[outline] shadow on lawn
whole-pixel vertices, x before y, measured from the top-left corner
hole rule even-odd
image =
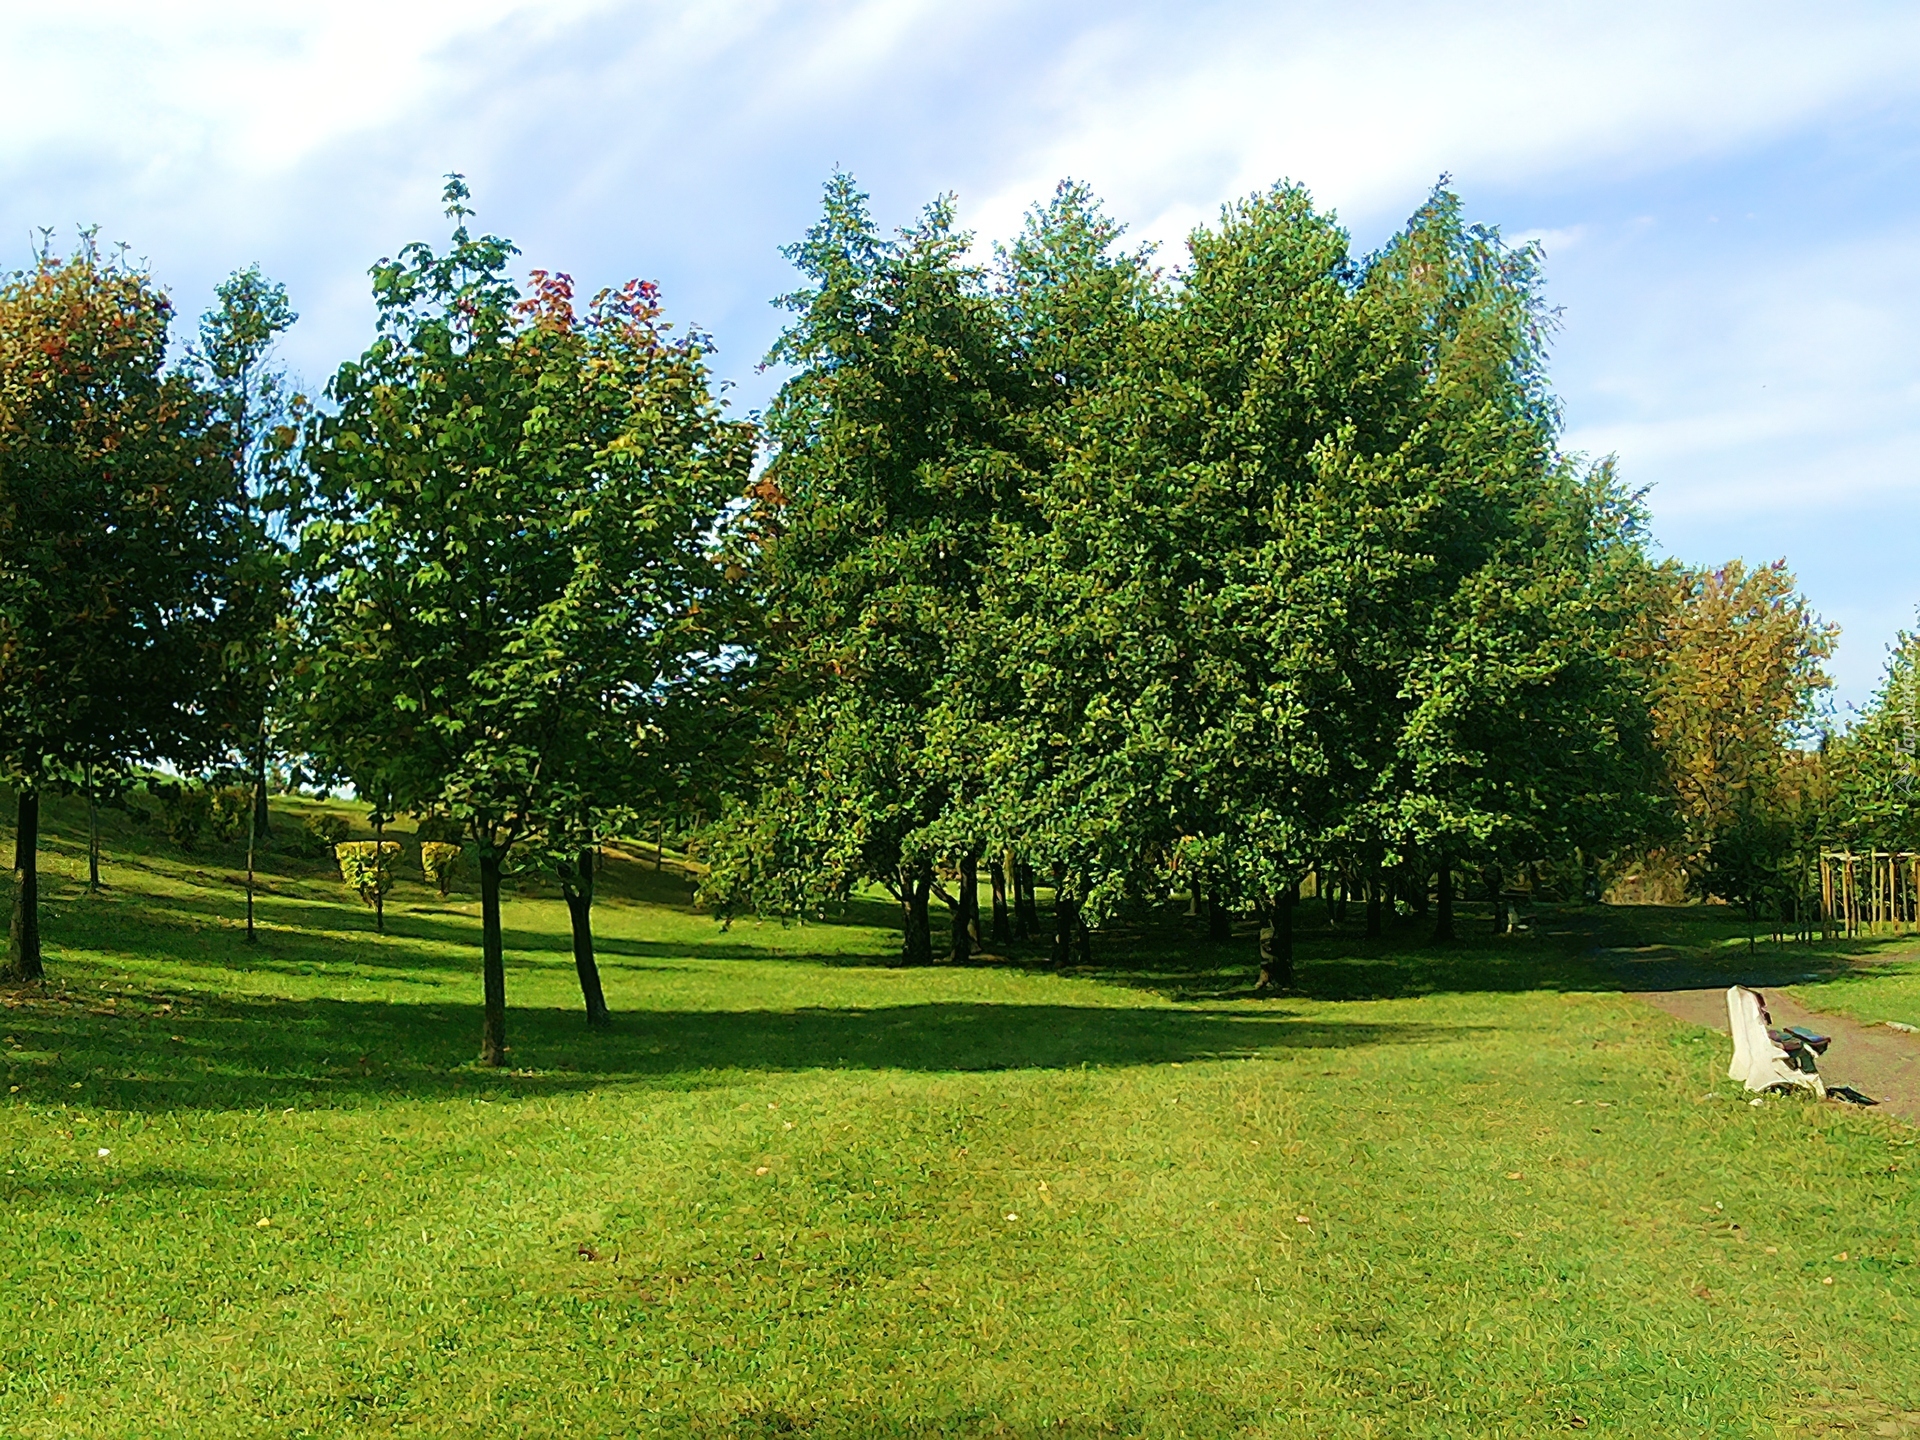
[[[1764,938],[1749,949],[1737,918],[1711,907],[1542,907],[1533,911],[1527,931],[1493,938],[1487,916],[1462,911],[1457,942],[1438,946],[1429,940],[1429,922],[1404,918],[1377,939],[1308,923],[1296,934],[1294,996],[1333,1002],[1396,999],[1428,994],[1645,991],[1718,987],[1739,983],[1760,987],[1816,984],[1914,956],[1913,936],[1776,944]],[[1149,991],[1182,1001],[1256,998],[1257,942],[1252,928],[1242,924],[1226,942],[1208,942],[1181,920],[1156,917],[1103,930],[1096,938],[1093,957],[1117,960],[1066,970],[1068,974]]]
[[[937,1002],[877,1008],[622,1012],[611,1032],[590,1032],[572,1009],[514,1009],[509,1012],[512,1072],[484,1071],[468,1063],[478,1048],[478,1006],[175,998],[160,1012],[157,997],[125,996],[110,1015],[82,991],[11,996],[4,1024],[24,1049],[7,1067],[21,1099],[141,1111],[332,1105],[377,1098],[559,1093],[613,1084],[654,1082],[674,1088],[708,1085],[722,1072],[832,1069],[958,1072],[1122,1066],[1280,1055],[1286,1051],[1449,1042],[1480,1033],[1479,1027],[1361,1022],[1303,1016],[1280,1006],[1257,1010],[1183,1009]]]

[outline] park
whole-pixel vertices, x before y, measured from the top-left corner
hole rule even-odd
[[[1560,324],[1541,240],[1503,234],[1443,175],[1377,244],[1288,179],[1221,203],[1170,253],[1134,240],[1088,184],[1064,179],[984,240],[943,191],[895,225],[850,172],[831,168],[790,244],[761,405],[738,404],[715,339],[651,278],[591,285],[488,228],[466,174],[439,177],[440,233],[367,256],[364,311],[321,296],[313,317],[258,263],[224,273],[195,321],[135,253],[86,228],[0,279],[0,843],[12,859],[1,916],[0,1434],[12,1437],[440,1436],[1205,1437],[1920,1435],[1920,1200],[1920,636],[1897,633],[1870,694],[1835,704],[1838,634],[1784,558],[1684,559],[1664,549],[1630,457],[1575,446],[1547,362]],[[307,387],[282,348],[314,321],[355,337]]]

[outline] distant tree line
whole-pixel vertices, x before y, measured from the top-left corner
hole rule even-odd
[[[787,253],[802,278],[770,360],[787,378],[764,416],[731,418],[710,373],[706,335],[672,329],[643,281],[579,300],[563,273],[511,280],[514,246],[470,231],[467,187],[449,179],[447,247],[413,244],[373,268],[376,336],[310,404],[272,358],[294,311],[257,267],[231,277],[180,360],[169,360],[170,304],[151,276],[85,238],[0,284],[0,770],[18,797],[9,976],[38,978],[38,799],[51,788],[109,800],[152,766],[245,788],[249,885],[275,763],[354,788],[376,835],[349,863],[363,892],[384,893],[383,826],[414,815],[445,873],[460,842],[479,873],[487,1062],[506,1056],[500,878],[514,864],[552,872],[569,905],[587,1019],[606,1023],[590,922],[599,847],[664,815],[699,816],[704,902],[719,913],[822,914],[872,885],[898,901],[907,962],[1039,936],[1038,890],[1051,890],[1051,955],[1066,962],[1112,917],[1186,895],[1220,933],[1235,913],[1259,919],[1263,986],[1286,987],[1302,887],[1362,903],[1372,933],[1399,905],[1453,938],[1457,895],[1501,899],[1518,875],[1588,898],[1624,874],[1659,869],[1679,890],[1761,908],[1798,903],[1812,851],[1829,838],[1920,850],[1913,782],[1918,649],[1904,638],[1875,707],[1842,737],[1827,738],[1819,703],[1832,639],[1782,565],[1696,570],[1652,557],[1642,502],[1614,473],[1562,450],[1538,253],[1469,222],[1443,186],[1380,251],[1357,256],[1334,219],[1286,184],[1232,205],[1167,269],[1069,183],[984,259],[944,198],[889,235],[848,176],[830,180],[819,222]]]

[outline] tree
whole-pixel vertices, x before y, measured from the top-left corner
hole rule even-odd
[[[48,255],[0,285],[0,768],[18,789],[15,898],[6,974],[24,980],[41,975],[36,860],[39,795],[49,785],[93,784],[96,773],[162,757],[189,761],[199,741],[197,711],[214,660],[213,625],[231,558],[231,537],[223,516],[219,425],[190,379],[165,366],[171,305],[147,275],[97,250],[90,233],[64,261]]]
[[[715,870],[705,893],[718,905],[804,913],[841,899],[861,880],[883,884],[904,907],[903,956],[913,963],[931,958],[930,896],[941,892],[934,866],[944,858],[966,877],[986,847],[976,808],[985,783],[976,732],[959,697],[969,687],[967,636],[978,623],[980,575],[995,545],[995,517],[1018,503],[1026,442],[1014,423],[1019,378],[1009,364],[999,313],[945,198],[892,240],[881,237],[853,180],[842,173],[827,184],[822,219],[787,254],[809,283],[783,302],[797,317],[768,358],[795,368],[765,419],[773,451],[746,516],[755,585],[766,616],[756,703],[767,717],[752,788],[711,841]],[[965,879],[949,897],[956,959],[970,946],[970,886]]]
[[[1541,296],[1538,254],[1504,245],[1497,231],[1464,223],[1458,199],[1441,187],[1370,267],[1366,285],[1389,329],[1400,331],[1420,377],[1418,414],[1426,455],[1402,493],[1416,519],[1400,538],[1408,582],[1384,609],[1378,648],[1393,659],[1385,712],[1395,715],[1391,761],[1379,766],[1370,822],[1391,849],[1412,859],[1422,893],[1430,871],[1441,877],[1436,939],[1452,939],[1455,870],[1474,863],[1488,881],[1499,926],[1501,876],[1512,866],[1609,850],[1644,833],[1656,788],[1643,682],[1629,655],[1646,588],[1645,518],[1637,498],[1621,489],[1608,462],[1589,469],[1558,451],[1560,415],[1543,367],[1553,319]]]
[[[1837,741],[1825,749],[1834,791],[1830,839],[1854,846],[1898,852],[1920,852],[1920,635],[1902,631],[1891,650],[1883,681],[1865,710]]]
[[[1373,615],[1390,607],[1390,520],[1409,464],[1404,445],[1418,373],[1376,324],[1342,233],[1297,187],[1281,186],[1228,208],[1216,229],[1196,230],[1175,289],[1159,291],[1138,268],[1115,322],[1122,340],[1102,347],[1116,362],[1072,418],[1070,440],[1037,493],[1040,516],[1024,551],[1001,572],[1009,663],[1022,688],[1018,776],[1033,826],[1087,913],[1097,916],[1175,882],[1209,896],[1209,912],[1224,919],[1223,905],[1256,906],[1266,912],[1272,983],[1284,983],[1289,906],[1302,874],[1335,846],[1378,767],[1394,689],[1363,642]]]
[[[336,410],[313,423],[306,446],[313,486],[301,535],[302,581],[310,609],[299,681],[307,747],[386,806],[457,819],[477,851],[482,907],[485,1064],[503,1065],[506,1053],[500,881],[516,852],[575,867],[636,796],[635,773],[658,761],[664,724],[688,719],[671,705],[691,678],[730,666],[731,583],[714,543],[724,507],[745,488],[751,432],[724,419],[707,376],[704,336],[671,337],[653,286],[635,281],[576,310],[568,277],[536,271],[526,297],[502,274],[514,247],[467,231],[466,186],[456,175],[445,192],[455,231],[444,255],[416,242],[373,270],[380,333],[361,361],[343,366],[328,388]],[[606,1019],[590,945],[575,950],[591,1021]],[[575,868],[573,896],[592,881]]]
[[[285,512],[290,502],[299,423],[307,407],[272,356],[277,339],[297,320],[283,287],[267,279],[256,264],[233,274],[215,290],[217,305],[201,318],[197,347],[189,357],[224,426],[229,463],[228,526],[237,543],[219,619],[220,671],[204,710],[214,744],[244,772],[252,796],[247,822],[246,937],[255,939],[254,876],[257,845],[271,833],[266,772],[274,746],[273,719],[291,603]]]
[[[1745,903],[1751,912],[1776,881],[1796,833],[1788,815],[1800,809],[1805,777],[1802,747],[1815,737],[1821,693],[1831,685],[1822,667],[1839,633],[1813,613],[1783,561],[1751,569],[1737,560],[1712,570],[1664,566],[1649,597],[1645,651],[1653,677],[1653,728],[1679,824],[1675,837],[1679,857],[1702,894]]]

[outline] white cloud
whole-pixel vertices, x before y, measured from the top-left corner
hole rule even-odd
[[[190,312],[222,272],[256,258],[289,283],[304,314],[292,351],[312,379],[366,340],[366,265],[410,238],[439,234],[438,176],[458,168],[474,177],[483,222],[523,241],[531,261],[600,281],[638,272],[667,280],[670,306],[720,332],[723,359],[743,378],[777,321],[764,302],[790,280],[774,249],[804,228],[828,167],[853,167],[891,219],[949,187],[984,238],[1005,237],[1064,174],[1090,182],[1138,239],[1163,241],[1167,258],[1227,200],[1289,176],[1341,211],[1363,248],[1379,242],[1445,170],[1454,174],[1473,214],[1547,246],[1551,295],[1568,306],[1557,368],[1579,446],[1619,452],[1629,480],[1655,482],[1656,521],[1690,555],[1805,553],[1846,614],[1911,617],[1912,580],[1844,563],[1857,534],[1914,492],[1920,432],[1907,340],[1920,327],[1911,174],[1880,155],[1850,162],[1885,174],[1821,225],[1763,217],[1796,204],[1775,174],[1743,172],[1757,154],[1894,115],[1910,130],[1920,68],[1920,7],[1776,0],[1418,3],[1094,0],[412,0],[295,5],[118,3],[10,8],[0,62],[0,236],[18,262],[31,225],[96,220],[152,258]],[[1682,174],[1719,189],[1698,198],[1663,187]]]

